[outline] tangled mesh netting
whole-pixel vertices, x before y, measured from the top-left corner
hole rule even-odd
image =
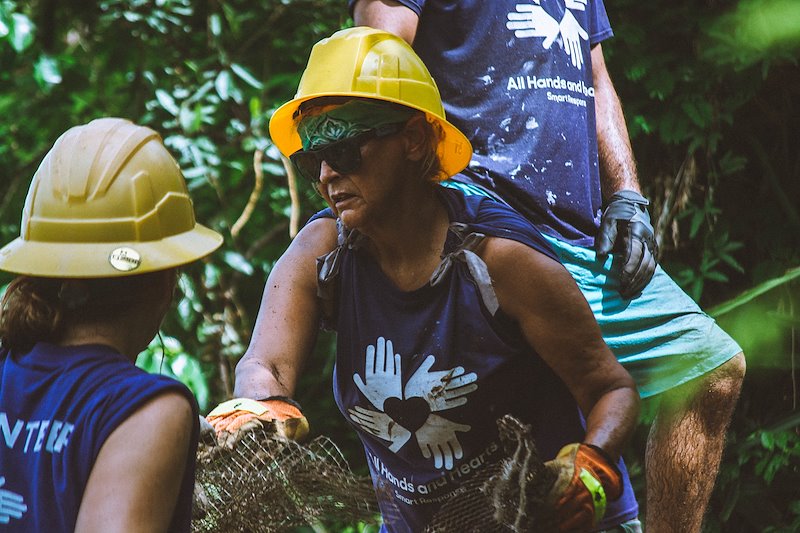
[[[232,447],[220,446],[212,439],[201,442],[198,448],[192,523],[192,530],[198,532],[241,533],[266,533],[292,531],[296,526],[341,522],[374,522],[379,513],[371,480],[353,473],[337,446],[326,437],[318,437],[308,443],[300,444],[279,436],[268,426],[247,431]]]
[[[291,531],[298,526],[325,523],[375,522],[379,512],[370,477],[355,475],[334,443],[325,436],[318,437],[304,445],[278,436],[270,427],[261,427],[247,432],[232,446],[219,446],[213,438],[199,444],[192,522],[194,532],[231,532],[266,533]],[[552,532],[550,511],[543,501],[556,476],[546,469],[539,457],[529,427],[509,415],[498,420],[499,434],[505,458],[484,468],[466,482],[443,504],[426,529],[425,533],[516,532]],[[384,516],[390,522],[396,517]]]
[[[460,533],[487,532],[499,533],[512,532],[537,532],[548,533],[555,530],[551,508],[545,504],[545,498],[555,480],[556,474],[545,467],[539,456],[530,428],[512,416],[506,415],[497,422],[503,454],[503,459],[484,468],[459,487],[459,492],[443,504],[426,529],[426,533],[456,532]]]

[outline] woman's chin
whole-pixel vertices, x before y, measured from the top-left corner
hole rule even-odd
[[[361,221],[361,217],[354,213],[350,210],[346,210],[336,214],[346,228],[350,229],[357,229]]]

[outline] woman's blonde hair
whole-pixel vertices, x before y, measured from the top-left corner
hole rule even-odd
[[[419,169],[419,174],[425,179],[434,182],[439,182],[447,178],[442,167],[440,157],[437,150],[441,139],[444,134],[443,130],[439,124],[426,119],[423,114],[425,125],[424,130],[426,137],[426,149],[425,156],[420,160]]]

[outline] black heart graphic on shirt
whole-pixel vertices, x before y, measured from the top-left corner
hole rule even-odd
[[[413,433],[423,425],[431,412],[428,404],[422,397],[412,397],[405,400],[395,397],[391,397],[385,400],[383,407],[384,412],[400,425]]]

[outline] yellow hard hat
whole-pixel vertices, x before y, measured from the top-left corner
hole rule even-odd
[[[274,144],[287,157],[302,148],[294,115],[303,102],[323,96],[347,96],[392,102],[425,112],[429,121],[439,123],[444,133],[437,150],[444,173],[449,177],[464,169],[471,159],[472,149],[470,142],[461,131],[447,121],[437,86],[423,62],[404,40],[390,33],[366,27],[354,27],[337,32],[314,45],[294,99],[278,108],[270,119],[269,130]]]
[[[70,129],[58,138],[34,175],[28,192],[22,216],[20,237],[0,249],[0,270],[39,277],[80,278],[112,277],[138,274],[165,269],[192,262],[214,251],[222,242],[222,235],[197,223],[182,172],[155,131],[120,118],[103,118]]]

